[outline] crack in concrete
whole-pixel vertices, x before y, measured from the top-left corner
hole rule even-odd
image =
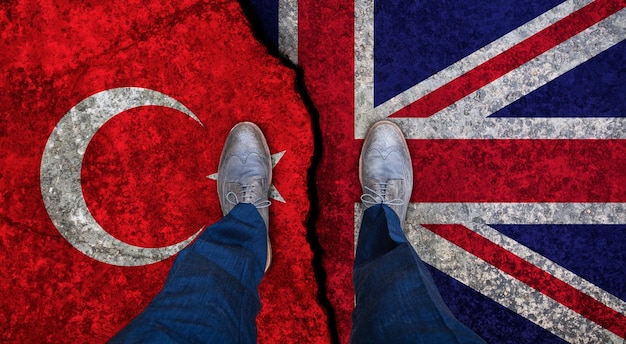
[[[307,171],[308,196],[310,206],[306,221],[307,233],[306,237],[314,257],[311,262],[318,288],[317,297],[318,303],[326,313],[328,329],[331,343],[339,343],[339,338],[335,310],[331,303],[327,293],[327,273],[322,264],[322,258],[324,251],[317,236],[317,222],[319,215],[319,200],[317,188],[317,170],[322,157],[322,137],[319,112],[308,92],[305,81],[303,68],[293,63],[268,42],[271,42],[262,29],[261,20],[248,0],[238,0],[241,7],[250,24],[254,37],[267,48],[270,55],[277,58],[287,67],[295,71],[296,75],[295,81],[295,87],[301,98],[310,116],[313,139],[313,154],[310,165]]]

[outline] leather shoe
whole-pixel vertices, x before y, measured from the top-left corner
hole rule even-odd
[[[263,133],[258,126],[250,122],[241,122],[232,128],[224,145],[220,160],[217,179],[218,193],[221,207],[224,215],[228,214],[238,203],[249,203],[255,206],[264,220],[266,231],[269,225],[269,207],[271,203],[268,199],[272,176],[272,167],[270,151]],[[269,266],[271,259],[271,246],[268,235],[268,255],[266,265],[266,271]]]
[[[376,123],[370,128],[364,142],[359,161],[359,177],[362,187],[362,193],[361,200],[366,208],[379,204],[385,204],[395,211],[403,228],[413,185],[413,172],[411,159],[407,144],[403,134],[398,126],[390,121],[384,120]]]

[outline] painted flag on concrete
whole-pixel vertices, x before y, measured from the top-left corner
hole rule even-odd
[[[295,73],[269,55],[266,48],[256,41],[237,1],[187,1],[171,3],[147,1],[104,1],[77,3],[69,1],[15,1],[0,3],[0,110],[0,188],[2,196],[0,211],[0,328],[0,342],[104,342],[138,314],[161,288],[175,254],[192,240],[198,231],[222,217],[214,181],[208,177],[217,171],[222,145],[231,127],[239,121],[254,121],[264,130],[274,157],[274,185],[271,215],[274,262],[260,288],[264,307],[258,319],[260,342],[299,342],[305,332],[311,342],[327,341],[326,318],[316,300],[316,287],[304,222],[309,210],[306,175],[314,148],[309,116],[294,86]]]
[[[347,340],[353,303],[350,278],[353,250],[352,222],[358,224],[358,183],[356,169],[361,140],[372,123],[387,117],[400,125],[408,138],[415,168],[415,187],[409,212],[410,238],[420,255],[430,266],[443,295],[455,314],[491,343],[564,342],[622,342],[626,334],[626,148],[626,110],[623,96],[626,92],[626,2],[608,0],[586,1],[459,1],[449,2],[356,0],[352,2],[277,0],[258,15],[278,24],[265,26],[271,43],[304,68],[308,89],[320,113],[324,150],[319,183],[321,218],[317,230],[326,251],[325,263],[329,276],[329,296],[336,310],[340,338]],[[268,15],[267,8],[277,9]]]

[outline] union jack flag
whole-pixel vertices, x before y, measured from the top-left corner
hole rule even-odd
[[[429,264],[444,298],[458,317],[490,342],[583,342],[622,343],[626,337],[626,236],[626,101],[626,2],[621,0],[551,0],[516,2],[501,0],[479,1],[470,0],[444,1],[355,0],[349,8],[335,1],[251,1],[259,11],[268,40],[291,61],[301,64],[312,82],[312,99],[327,97],[325,91],[315,87],[315,79],[344,81],[353,96],[351,109],[333,110],[331,101],[322,101],[318,111],[341,112],[349,114],[355,140],[363,139],[371,123],[388,117],[400,125],[408,138],[418,177],[408,216],[409,238],[424,261]],[[324,29],[317,38],[315,30],[325,26],[338,32],[337,45],[331,47]],[[354,63],[326,72],[320,66],[323,62],[335,67],[349,59]],[[352,27],[351,46],[341,44],[348,32],[340,29],[347,26]],[[361,208],[356,204],[353,215],[358,218]],[[340,80],[348,74],[352,80]]]

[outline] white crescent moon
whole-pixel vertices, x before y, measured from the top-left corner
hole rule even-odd
[[[203,126],[202,122],[186,107],[176,100],[162,93],[149,89],[133,87],[125,87],[106,90],[88,97],[69,110],[58,123],[48,140],[43,154],[40,172],[41,191],[46,209],[52,221],[62,236],[77,249],[86,255],[104,263],[121,266],[138,266],[158,262],[177,253],[194,239],[201,230],[185,240],[170,246],[155,248],[143,248],[126,243],[113,237],[100,226],[88,210],[82,191],[81,178],[81,170],[84,154],[90,141],[99,129],[109,120],[118,114],[127,110],[143,106],[163,106],[183,112]]]

